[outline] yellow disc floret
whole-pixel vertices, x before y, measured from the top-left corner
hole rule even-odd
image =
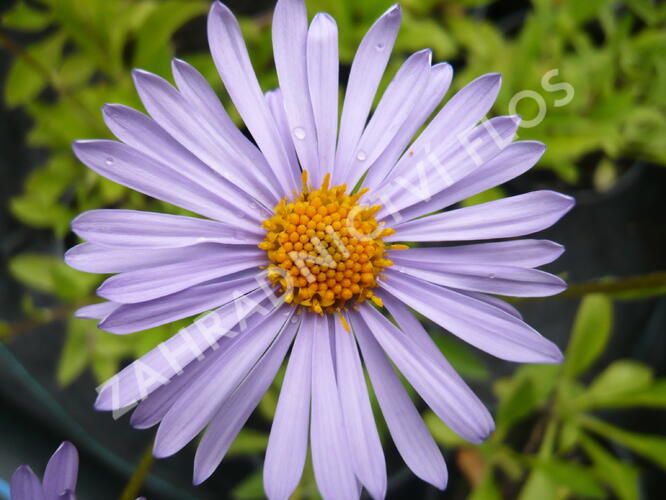
[[[369,299],[381,306],[381,301],[372,293],[382,270],[393,263],[384,256],[388,248],[382,238],[394,233],[393,229],[383,227],[383,223],[378,223],[374,216],[381,207],[377,205],[371,207],[359,205],[359,200],[368,190],[362,190],[355,194],[346,194],[346,185],[329,187],[330,175],[326,176],[320,188],[312,190],[307,181],[307,173],[303,172],[303,190],[291,201],[284,199],[275,208],[275,215],[262,223],[268,234],[259,247],[265,250],[271,263],[268,267],[268,278],[274,285],[278,285],[286,301],[320,314],[338,312],[345,309],[348,302],[357,303]]]

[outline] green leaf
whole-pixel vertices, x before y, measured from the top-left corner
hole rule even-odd
[[[533,385],[531,380],[526,378],[519,378],[512,385],[505,398],[501,399],[499,406],[497,418],[497,427],[507,429],[516,422],[530,414],[536,405],[536,399],[534,395]]]
[[[621,500],[638,500],[640,496],[639,489],[639,472],[637,468],[621,461],[609,453],[598,443],[588,436],[583,435],[580,441],[583,448],[587,454],[593,461],[595,471],[600,478],[606,482],[609,486]]]
[[[469,380],[483,381],[488,379],[490,375],[490,371],[484,362],[468,345],[449,335],[445,335],[438,333],[431,336],[449,362],[460,375]]]
[[[165,64],[168,71],[170,62],[170,41],[176,31],[187,22],[193,18],[206,12],[209,6],[209,2],[197,1],[170,0],[161,2],[152,11],[139,31],[134,56],[134,65],[150,71],[159,71]]]
[[[502,497],[498,486],[494,478],[492,471],[493,470],[486,466],[486,472],[481,480],[472,491],[467,500],[501,500]]]
[[[33,99],[45,88],[49,81],[49,70],[60,58],[64,40],[63,34],[57,34],[31,46],[26,51],[24,56],[17,57],[11,67],[5,83],[5,101],[11,108],[24,104]]]
[[[653,377],[651,368],[637,361],[627,360],[620,360],[614,362],[603,371],[592,383],[586,392],[580,396],[578,404],[581,409],[617,407],[643,406],[666,407],[666,380],[653,385]]]
[[[3,320],[0,320],[0,340],[2,340],[9,337],[11,330],[8,322]]]
[[[88,337],[86,333],[89,328],[93,332],[96,328],[96,321],[92,320],[72,319],[68,322],[66,340],[58,364],[56,377],[60,386],[67,386],[83,372],[87,365],[89,357]]]
[[[438,417],[430,410],[426,410],[423,415],[424,422],[437,442],[443,446],[452,448],[467,444],[467,442],[453,431]]]
[[[240,432],[227,453],[228,456],[237,455],[257,454],[265,452],[268,442],[268,435],[262,432],[246,428]]]
[[[507,195],[501,187],[495,187],[467,198],[460,204],[466,207],[480,204],[504,198]]]
[[[58,70],[58,79],[61,85],[67,88],[75,87],[87,83],[95,71],[95,67],[92,61],[84,54],[78,53],[67,56]]]
[[[3,27],[19,30],[32,31],[37,31],[45,28],[50,21],[50,16],[47,10],[39,10],[29,5],[26,0],[22,0],[17,3],[13,9],[3,14],[1,21]]]
[[[263,487],[263,472],[262,468],[260,468],[248,476],[238,485],[233,490],[233,498],[237,500],[253,500],[264,497],[265,495]]]
[[[582,373],[594,362],[604,349],[609,339],[612,326],[612,303],[607,296],[599,294],[594,294],[585,297],[580,306],[574,324],[571,339],[568,346],[563,367],[564,376],[572,378]]]
[[[537,469],[547,476],[550,481],[557,485],[561,485],[575,494],[582,495],[589,498],[604,498],[604,492],[595,479],[593,472],[589,468],[571,462],[567,462],[557,459],[551,458],[544,460],[539,460],[536,465]]]
[[[55,290],[55,283],[53,277],[53,268],[57,265],[54,258],[51,256],[31,254],[23,254],[12,259],[9,264],[9,270],[13,277],[23,284],[38,291],[53,293]]]
[[[272,386],[265,394],[258,405],[258,409],[262,416],[270,421],[274,417],[278,399],[278,391]]]
[[[426,48],[432,48],[436,60],[445,60],[452,56],[456,50],[456,44],[454,40],[443,27],[442,24],[433,19],[426,17],[415,18],[409,14],[409,11],[404,11],[403,27],[396,41],[395,48],[396,51],[412,52]]]
[[[560,453],[565,454],[571,451],[576,445],[580,437],[580,430],[576,422],[571,420],[567,420],[562,425],[559,437],[559,449]]]
[[[588,429],[605,438],[615,442],[643,456],[666,470],[666,438],[656,435],[642,434],[629,432],[592,417],[586,416],[581,419],[581,423]]]
[[[535,468],[529,476],[518,497],[519,500],[556,500],[557,497],[555,484],[547,474],[539,469]]]
[[[518,421],[524,418],[540,406],[544,404],[553,391],[560,369],[558,365],[525,365],[518,370],[513,377],[499,381],[495,384],[495,391],[500,399],[497,420],[498,429],[505,431]]]
[[[106,356],[93,356],[91,363],[91,368],[98,382],[101,383],[113,377],[118,372],[119,366],[119,360],[114,357]]]
[[[25,285],[37,291],[54,294],[63,299],[69,301],[83,298],[90,293],[99,281],[99,276],[83,273],[68,267],[61,258],[49,255],[33,254],[21,254],[10,260],[9,268],[13,277]]]

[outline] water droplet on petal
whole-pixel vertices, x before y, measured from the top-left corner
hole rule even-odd
[[[497,276],[493,273],[491,273],[487,276],[491,279],[493,279]]]
[[[105,164],[108,166],[110,166],[114,164],[114,158],[112,157],[107,157],[105,160]]]
[[[381,52],[382,51],[384,50],[385,46],[385,44],[383,43],[378,43],[376,46],[376,50]]]
[[[300,127],[296,127],[295,129],[294,127],[293,133],[296,138],[300,140],[303,140],[306,136],[306,132],[304,128]]]
[[[357,160],[361,161],[365,161],[367,158],[367,154],[363,151],[359,151],[356,156]]]
[[[252,210],[257,210],[259,208],[256,202],[250,202],[249,207]]]

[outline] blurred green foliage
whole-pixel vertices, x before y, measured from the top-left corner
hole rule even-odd
[[[485,18],[488,9],[500,10],[502,2],[487,0],[403,0],[404,21],[383,87],[410,52],[431,46],[436,61],[451,61],[457,70],[453,85],[454,91],[481,74],[499,70],[505,81],[493,114],[508,114],[515,93],[529,89],[542,97],[547,113],[536,127],[519,129],[519,138],[542,140],[549,147],[538,168],[547,168],[573,187],[588,177],[599,190],[609,189],[620,172],[638,160],[666,164],[666,4],[647,0],[534,0],[522,11],[503,14],[499,23]],[[229,106],[200,30],[198,49],[180,47],[183,27],[199,27],[210,2],[203,0],[22,0],[0,20],[0,44],[15,56],[4,86],[4,101],[9,107],[21,107],[33,120],[28,145],[48,152],[47,160],[29,173],[22,194],[11,200],[11,212],[23,225],[51,231],[57,239],[65,240],[72,217],[92,208],[117,207],[178,213],[179,209],[134,192],[103,179],[76,161],[71,152],[71,141],[86,138],[111,138],[102,121],[100,107],[113,101],[141,109],[129,71],[137,66],[170,78],[170,59],[177,55],[198,67]],[[602,498],[609,491],[622,500],[638,499],[638,464],[619,459],[614,450],[618,445],[665,468],[666,442],[663,438],[627,432],[598,418],[599,409],[666,406],[666,380],[654,380],[649,368],[629,360],[616,360],[588,383],[583,382],[608,342],[612,327],[611,295],[590,292],[622,292],[624,300],[664,292],[666,280],[662,275],[620,282],[604,281],[574,289],[574,295],[584,296],[563,366],[523,366],[512,377],[496,382],[497,431],[489,441],[478,447],[461,441],[430,412],[423,415],[441,445],[456,450],[457,463],[468,478],[474,500],[502,498],[506,489],[525,499],[545,499],[568,496]],[[101,278],[70,270],[57,255],[21,254],[10,262],[11,275],[31,290],[58,299],[57,308],[38,307],[28,294],[23,301],[26,320],[15,324],[0,321],[0,338],[7,339],[41,323],[66,319],[67,338],[56,375],[64,386],[90,367],[100,382],[114,374],[122,360],[138,357],[174,333],[187,321],[121,337],[98,331],[94,321],[69,319],[75,308],[95,301],[94,290]],[[367,27],[392,3],[386,0],[308,0],[309,12],[328,11],[339,23],[341,64],[348,66]],[[266,91],[277,85],[271,50],[270,11],[239,19],[261,84]],[[433,336],[456,369],[468,380],[489,381],[489,370],[469,348],[436,332]],[[245,429],[229,453],[252,454],[264,451],[266,435]],[[256,498],[261,489],[260,471],[243,481],[235,492],[237,498]],[[270,422],[279,387],[279,378],[260,405],[260,413]],[[539,112],[534,99],[522,99],[515,110],[529,121]],[[310,471],[297,491],[296,498],[313,498],[317,493]],[[469,205],[503,196],[499,187],[465,201]],[[527,442],[516,445],[514,434],[526,425],[533,426]],[[565,105],[558,105],[566,93],[558,83],[571,84],[574,98]],[[36,41],[26,45],[16,42],[27,37]],[[559,71],[544,82],[544,75],[555,69]]]
[[[428,410],[424,417],[437,441],[446,448],[456,448],[457,463],[469,480],[472,491],[470,497],[475,500],[510,498],[546,500],[560,498],[619,498],[623,500],[639,499],[639,458],[645,459],[666,470],[666,437],[630,432],[605,422],[599,415],[602,410],[636,408],[666,408],[666,379],[655,379],[649,367],[632,360],[615,360],[587,383],[589,373],[609,342],[613,320],[611,300],[604,295],[592,294],[583,299],[577,314],[563,365],[522,366],[512,377],[496,381],[494,387],[498,402],[496,416],[497,431],[484,443],[480,445],[467,444]],[[618,457],[618,447],[632,452],[636,458]]]

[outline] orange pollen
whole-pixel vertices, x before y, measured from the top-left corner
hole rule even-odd
[[[349,301],[359,303],[369,299],[381,306],[381,300],[372,293],[383,269],[394,264],[386,256],[386,250],[392,248],[384,245],[383,238],[394,233],[393,229],[383,227],[383,223],[378,223],[374,216],[382,206],[362,206],[358,202],[368,189],[347,195],[345,184],[329,188],[330,174],[327,174],[320,188],[313,190],[307,181],[307,172],[303,172],[303,190],[290,201],[285,198],[275,208],[275,214],[262,224],[268,233],[259,247],[267,252],[270,263],[267,271],[269,280],[278,287],[287,302],[320,314],[327,313],[331,314],[345,310]]]

